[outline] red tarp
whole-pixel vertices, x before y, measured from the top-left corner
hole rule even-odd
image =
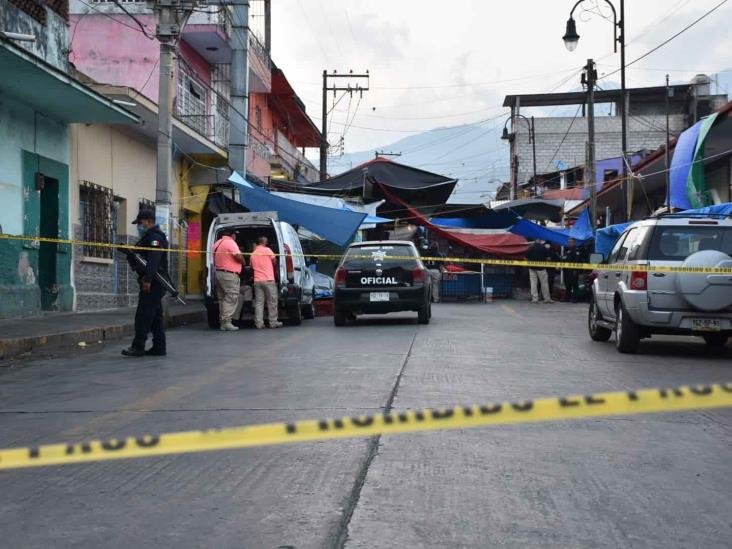
[[[389,201],[402,206],[409,212],[410,222],[427,228],[434,233],[455,243],[492,255],[502,257],[519,257],[524,256],[529,247],[529,243],[524,237],[510,233],[480,235],[474,234],[455,233],[433,224],[422,214],[389,191],[385,186],[379,185]]]

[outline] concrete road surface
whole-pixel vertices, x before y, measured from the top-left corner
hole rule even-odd
[[[732,540],[732,410],[707,411],[426,433],[0,472],[0,547],[106,547],[367,548],[600,547],[729,548]],[[334,329],[331,318],[306,321],[302,327],[268,331],[213,332],[199,326],[170,331],[168,358],[127,359],[118,354],[121,346],[92,349],[61,358],[32,358],[0,368],[0,446],[5,447],[381,411],[389,405],[399,409],[732,380],[732,348],[716,356],[698,339],[660,338],[644,343],[638,356],[619,355],[611,344],[590,342],[585,329],[586,305],[506,303],[437,305],[430,326],[418,326],[412,315],[367,318],[350,327]]]

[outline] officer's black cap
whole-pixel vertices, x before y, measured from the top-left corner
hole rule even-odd
[[[143,220],[150,220],[155,221],[155,213],[150,210],[143,210],[138,213],[136,219],[131,224],[139,224]]]

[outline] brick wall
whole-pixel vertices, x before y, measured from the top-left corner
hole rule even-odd
[[[585,164],[585,144],[587,140],[587,119],[579,116],[574,119],[570,117],[535,118],[537,174],[556,171],[556,161],[560,160],[570,167]],[[630,116],[628,122],[628,151],[632,152],[644,149],[653,150],[665,143],[665,115],[645,115],[641,116]],[[595,121],[596,145],[596,160],[621,156],[621,118],[613,116],[596,116]],[[514,143],[514,153],[519,155],[519,182],[526,182],[532,175],[532,146],[529,141],[528,129],[521,123],[514,128],[519,132]],[[670,126],[672,137],[686,128],[686,115],[676,114],[670,116]]]
[[[84,258],[81,247],[75,247],[73,260],[74,278],[74,283],[76,291],[76,311],[87,311],[136,306],[139,287],[136,274],[129,268],[125,254],[115,249],[112,260],[103,262],[95,259]],[[178,275],[178,270],[186,268],[185,255],[181,258],[178,253],[171,253],[168,258],[170,275],[174,285],[177,285]],[[74,225],[74,232],[76,240],[82,240],[82,230],[80,225]],[[137,240],[137,236],[128,236],[123,240],[129,244],[134,244]],[[179,245],[174,243],[174,248]],[[184,293],[183,287],[180,292]],[[183,242],[182,247],[187,243]]]

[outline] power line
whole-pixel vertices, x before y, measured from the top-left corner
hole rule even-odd
[[[101,15],[110,19],[115,22],[132,30],[136,32],[140,32],[145,35],[148,39],[155,40],[155,38],[150,36],[139,28],[128,24],[116,18],[111,14],[105,12],[99,9],[95,6],[86,2],[85,0],[79,0],[80,2]]]
[[[139,26],[141,32],[149,39],[154,40],[155,38],[154,36],[149,34],[145,26],[130,12],[127,9],[119,0],[112,0],[113,3],[120,9],[131,19]]]
[[[661,48],[691,28],[725,4],[729,0],[723,0],[682,29],[655,47],[625,65],[626,68],[645,58]],[[622,70],[619,68],[600,77],[604,79]]]

